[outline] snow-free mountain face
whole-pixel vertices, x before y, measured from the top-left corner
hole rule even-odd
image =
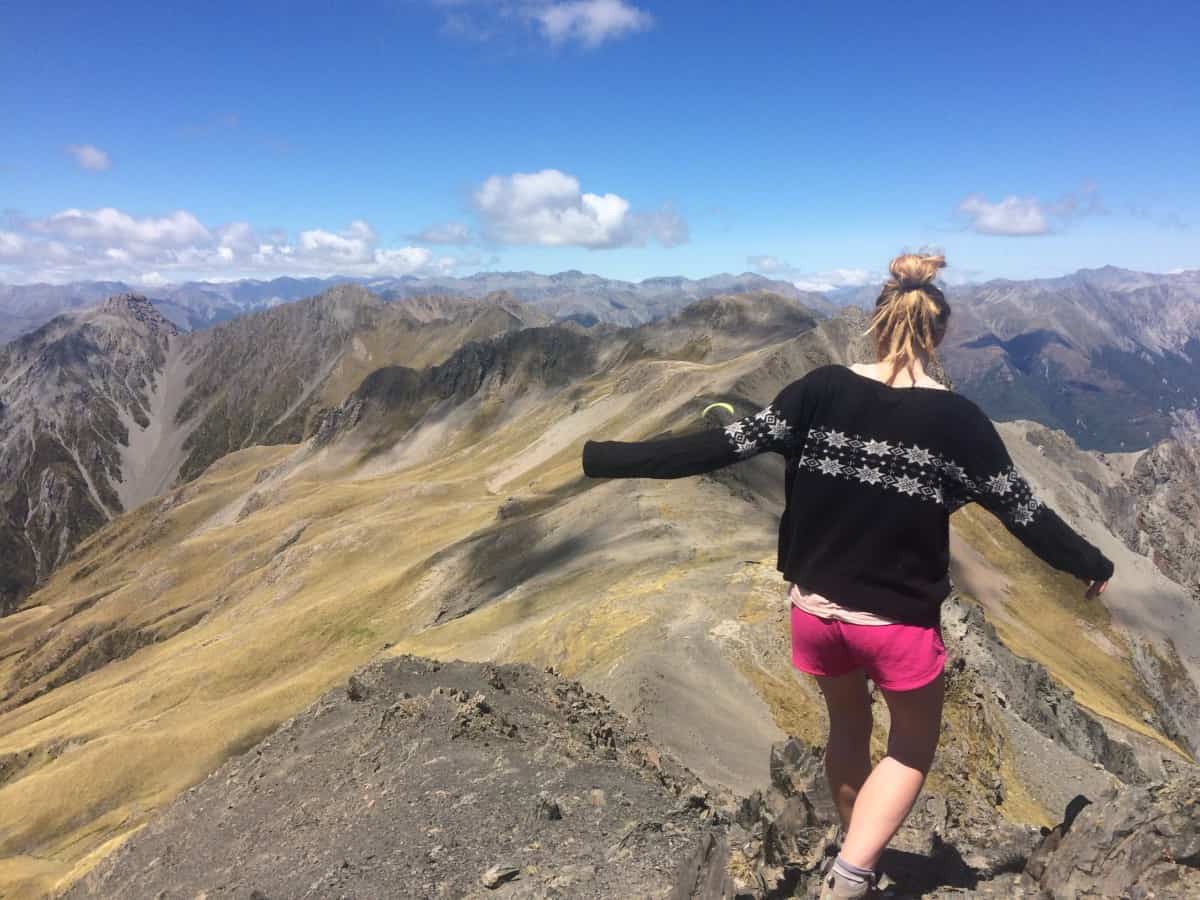
[[[245,315],[200,331],[181,332],[156,305],[137,295],[120,295],[95,310],[65,314],[0,350],[0,420],[7,425],[0,437],[0,497],[5,513],[0,524],[0,559],[8,560],[0,586],[0,610],[10,609],[65,559],[78,542],[104,523],[199,473],[224,455],[255,444],[299,443],[313,431],[315,417],[343,402],[371,373],[393,365],[409,372],[443,362],[440,379],[451,378],[457,364],[489,366],[487,346],[474,343],[507,331],[551,323],[548,314],[500,293],[479,300],[458,296],[422,295],[386,301],[359,285],[342,283],[313,298]],[[766,293],[737,298],[711,298],[636,331],[638,351],[716,360],[814,327],[814,315],[788,298]],[[606,326],[610,341],[620,327]]]
[[[948,289],[953,315],[942,355],[956,388],[978,402],[995,420],[1031,419],[1067,432],[1084,448],[1112,451],[1143,449],[1167,437],[1178,413],[1200,408],[1200,270],[1171,275],[1152,275],[1110,268],[1080,272],[1066,278],[1023,282],[1000,281]]]
[[[147,478],[140,465],[126,466],[141,434],[153,429],[162,414],[160,382],[180,335],[145,299],[132,295],[117,295],[90,309],[63,315],[0,350],[0,542],[0,613],[14,605],[30,586],[53,571],[79,540],[123,510],[138,491],[128,481]]]
[[[569,321],[591,328],[619,328],[622,319],[641,324],[649,352],[662,352],[664,340],[679,357],[712,360],[744,350],[752,339],[764,345],[823,314],[813,297],[794,290],[752,294],[733,309],[718,299],[694,300],[678,316],[666,314],[688,299],[766,282],[757,276],[718,276],[708,279],[656,278],[633,284],[569,271],[548,277],[527,273],[487,273],[460,279],[388,279],[371,282],[386,300],[354,283],[343,284],[310,301],[288,302],[327,283],[316,278],[182,285],[165,291],[169,298],[138,304],[141,326],[156,316],[167,350],[143,351],[150,362],[123,361],[147,377],[140,400],[153,425],[129,429],[103,401],[86,412],[105,421],[76,435],[85,396],[113,397],[110,386],[89,384],[106,370],[76,365],[77,390],[48,412],[28,376],[18,384],[23,358],[44,353],[51,366],[74,325],[96,335],[94,316],[75,312],[11,345],[0,401],[10,426],[4,436],[7,507],[0,544],[9,563],[0,592],[8,605],[57,565],[80,537],[116,514],[196,474],[218,457],[252,443],[302,440],[315,409],[342,401],[372,369],[382,364],[434,363],[448,357],[462,340],[513,327]],[[1063,430],[1084,448],[1131,452],[1155,445],[1170,435],[1173,423],[1200,407],[1200,272],[1153,275],[1109,268],[1056,279],[950,288],[954,314],[942,357],[954,385],[998,420],[1025,419]],[[43,313],[58,303],[81,304],[108,284],[31,289],[25,299]],[[136,328],[119,339],[130,353],[137,345]],[[457,325],[429,330],[430,323],[473,322],[466,332]],[[13,309],[18,294],[7,288],[2,301]],[[72,425],[47,426],[57,415]]]
[[[0,344],[37,329],[59,314],[73,310],[96,305],[108,297],[129,292],[131,288],[120,282],[95,281],[60,285],[40,284],[0,285]]]

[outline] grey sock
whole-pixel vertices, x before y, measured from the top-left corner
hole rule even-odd
[[[872,883],[875,878],[874,870],[860,867],[847,862],[839,855],[835,861],[832,871],[847,881],[854,883]]]

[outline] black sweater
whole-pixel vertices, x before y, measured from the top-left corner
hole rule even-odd
[[[777,565],[784,577],[841,605],[916,624],[938,624],[940,605],[949,592],[949,515],[969,502],[978,502],[999,517],[1006,527],[1047,564],[1086,580],[1108,580],[1114,565],[1034,496],[1027,482],[1016,470],[993,424],[975,404],[958,394],[935,388],[894,388],[834,364],[817,369],[786,387],[767,408],[721,429],[709,429],[669,439],[642,442],[588,441],[583,448],[583,469],[588,476],[675,478],[707,472],[770,450],[785,456],[786,506],[780,523]]]

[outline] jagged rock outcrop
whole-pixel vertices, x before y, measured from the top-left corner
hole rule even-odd
[[[1044,736],[1087,762],[1096,763],[1126,783],[1135,783],[1147,781],[1131,747],[1110,737],[1096,719],[1076,704],[1071,691],[1053,680],[1045,667],[1033,661],[1016,656],[1001,643],[993,626],[987,622],[981,607],[954,595],[942,607],[942,630],[951,657],[950,671],[969,670],[976,686],[988,692],[998,705]]]
[[[1063,824],[1041,833],[998,818],[966,827],[959,810],[938,794],[926,791],[879,864],[883,898],[1038,897],[1068,900],[1087,898],[1200,898],[1200,780],[1194,771],[1169,783],[1113,788],[1090,801],[1082,795],[1067,805]],[[717,823],[678,871],[672,900],[778,900],[782,898],[815,896],[821,876],[837,851],[838,828],[818,751],[791,740],[773,748],[770,788],[742,802],[731,823]]]
[[[1026,876],[1055,900],[1081,900],[1085,898],[1189,898],[1200,897],[1200,775],[1194,771],[1173,782],[1109,791],[1088,804],[1085,797],[1068,812],[1063,823],[1046,836],[1025,867]]]
[[[1193,754],[1200,750],[1196,737],[1197,725],[1200,721],[1200,690],[1185,666],[1172,640],[1163,648],[1148,641],[1132,641],[1133,660],[1149,696],[1153,700],[1163,733]]]
[[[1135,515],[1123,523],[1122,533],[1131,546],[1151,558],[1168,577],[1188,587],[1196,600],[1200,603],[1200,556],[1194,551],[1200,544],[1200,431],[1180,430],[1175,436],[1148,449],[1139,457],[1125,483],[1133,499]]]

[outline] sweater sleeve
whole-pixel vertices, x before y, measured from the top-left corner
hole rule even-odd
[[[965,477],[966,500],[978,502],[1000,519],[1009,531],[1036,555],[1051,566],[1085,580],[1105,581],[1112,577],[1114,566],[1101,552],[1072,529],[1051,509],[1035,496],[1030,485],[1015,467],[1003,442],[991,421],[981,414],[972,442],[973,447]]]
[[[590,477],[623,478],[635,477],[676,478],[705,473],[768,451],[787,455],[790,448],[802,444],[807,431],[808,411],[812,391],[811,374],[789,385],[766,407],[723,428],[710,428],[671,438],[641,442],[588,441],[584,445],[582,459],[584,473]]]

